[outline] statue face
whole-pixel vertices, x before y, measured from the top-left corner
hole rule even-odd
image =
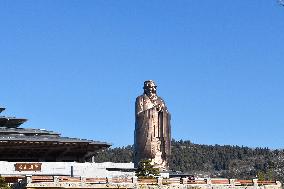
[[[146,81],[144,85],[144,93],[148,95],[149,96],[156,95],[156,93],[157,89],[156,89],[157,87],[153,81]]]

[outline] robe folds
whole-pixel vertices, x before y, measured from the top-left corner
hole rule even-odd
[[[170,122],[171,116],[162,98],[158,97],[154,99],[150,99],[146,94],[144,94],[136,98],[135,109],[135,139],[134,146],[135,150],[134,155],[134,162],[137,167],[139,161],[146,159],[150,159],[153,165],[161,170],[168,170],[171,142],[171,129]],[[158,105],[163,106],[162,111],[157,110]]]

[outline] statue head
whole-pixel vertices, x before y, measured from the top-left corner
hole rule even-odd
[[[146,96],[151,96],[156,95],[156,89],[157,87],[153,80],[148,80],[144,82],[144,88],[143,86],[144,92],[144,94],[148,95]]]

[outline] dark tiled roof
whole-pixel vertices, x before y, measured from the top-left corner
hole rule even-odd
[[[111,146],[111,144],[103,142],[89,140],[83,139],[74,138],[64,137],[59,137],[41,136],[24,136],[8,135],[0,136],[0,142],[3,141],[13,141],[32,142],[48,142],[67,143],[87,143],[91,144],[100,145]]]
[[[23,128],[14,128],[0,127],[0,135],[7,134],[16,134],[33,135],[35,136],[40,135],[57,135],[59,136],[60,134],[53,131],[49,131],[44,129],[39,129]]]
[[[27,121],[27,119],[23,119],[12,117],[0,116],[0,143],[3,142],[7,141],[14,142],[40,142],[67,143],[86,143],[90,145],[96,145],[108,147],[112,145],[111,144],[104,142],[74,138],[65,137],[61,137],[59,133],[53,131],[49,131],[44,129],[19,128],[18,127],[23,123]],[[6,109],[0,107],[0,112],[1,112]]]
[[[0,116],[0,126],[3,127],[16,128],[20,126],[22,124],[28,120],[26,119],[11,117]]]
[[[89,140],[76,138],[62,137],[61,137],[59,133],[54,132],[41,129],[34,129],[14,128],[8,128],[0,127],[0,142],[7,141],[13,141],[34,142],[45,142],[66,143],[87,143],[92,145],[96,145],[111,146],[111,144],[104,142]]]
[[[0,113],[6,109],[1,107],[0,107]]]

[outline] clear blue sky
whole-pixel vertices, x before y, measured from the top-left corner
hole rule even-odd
[[[121,146],[133,143],[134,121],[134,99],[143,92],[143,80],[154,79],[158,86],[158,94],[165,100],[172,115],[172,136],[177,140],[182,139],[201,144],[226,144],[256,147],[284,148],[284,21],[284,6],[279,5],[277,0],[194,0],[156,0],[150,1],[134,0],[92,0],[88,1],[70,0],[49,0],[43,1],[33,0],[0,0],[0,64],[1,84],[0,105],[8,109],[1,114],[29,118],[23,127],[34,128],[42,128],[59,132],[64,136],[75,137],[110,142],[115,146]]]

